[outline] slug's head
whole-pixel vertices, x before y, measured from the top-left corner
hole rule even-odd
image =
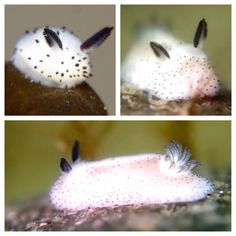
[[[38,82],[45,86],[51,87],[68,88],[73,87],[92,76],[91,71],[91,65],[88,53],[103,43],[110,34],[113,28],[114,27],[105,27],[84,41],[82,41],[75,35],[64,27],[60,28],[56,27],[47,27],[41,28],[37,28],[32,31],[26,31],[26,34],[17,41],[12,59],[13,65],[23,73],[25,77],[35,82]]]
[[[71,155],[72,161],[73,163],[77,161],[80,161],[80,143],[77,141],[75,141],[74,146],[73,144]],[[65,160],[67,159],[61,158],[60,165],[61,170],[65,173],[69,173],[72,169],[71,165]]]
[[[172,45],[165,46],[153,41],[150,42],[150,46],[153,52],[158,58],[160,62],[164,62],[162,64],[163,72],[159,69],[161,77],[165,80],[172,78],[175,85],[176,81],[176,77],[181,78],[185,81],[186,86],[187,90],[185,99],[196,97],[213,96],[218,92],[219,88],[219,81],[213,68],[208,59],[206,55],[201,49],[203,43],[207,36],[207,24],[204,18],[199,23],[196,30],[193,41],[193,45],[185,44],[181,42],[175,43]],[[185,86],[181,85],[182,89]],[[172,90],[171,93],[175,93]]]
[[[162,172],[163,173],[169,176],[180,176],[182,175],[190,172],[200,164],[198,162],[193,160],[189,160],[191,155],[191,151],[188,147],[182,148],[182,145],[174,141],[171,142],[171,143],[167,145],[165,155],[161,158],[160,168]]]

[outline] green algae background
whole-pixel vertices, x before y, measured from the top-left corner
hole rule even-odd
[[[198,23],[202,18],[205,18],[208,24],[208,36],[204,46],[204,50],[207,54],[211,62],[214,66],[219,77],[224,86],[229,89],[231,88],[231,5],[123,5],[121,8],[121,56],[123,60],[129,49],[135,41],[135,30],[139,24],[144,27],[148,27],[154,19],[159,25],[167,27],[172,34],[178,38],[190,43],[191,43]]]
[[[60,174],[59,162],[61,157],[66,157],[69,162],[70,158],[71,147],[75,139],[79,139],[81,143],[81,149],[82,157],[88,160],[99,159],[111,156],[116,156],[128,154],[151,152],[164,153],[164,146],[171,140],[175,140],[190,147],[192,151],[192,159],[201,161],[199,170],[204,172],[205,175],[211,178],[210,170],[216,169],[229,171],[231,166],[231,121],[5,121],[5,196],[6,204],[22,200],[24,201],[32,197],[40,195],[46,196],[51,185]]]

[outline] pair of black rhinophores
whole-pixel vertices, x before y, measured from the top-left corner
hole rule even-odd
[[[204,18],[199,22],[199,23],[194,36],[193,43],[194,47],[197,48],[201,39],[205,39],[207,36],[207,24]],[[163,46],[155,42],[150,42],[150,45],[156,56],[158,57],[162,56],[161,55],[162,52],[166,57],[170,59],[169,53],[167,51]]]
[[[114,27],[105,27],[99,31],[83,42],[80,47],[81,50],[85,50],[88,49],[93,46],[97,46],[101,45],[110,34],[113,28]],[[59,32],[55,32],[48,27],[45,27],[43,33],[44,36],[47,43],[48,43],[49,47],[54,47],[52,46],[56,43],[61,50],[63,50],[63,46],[62,41],[61,41],[59,36]],[[194,36],[193,43],[194,47],[197,48],[202,37],[204,40],[207,36],[207,24],[204,18],[199,22],[199,23]],[[150,45],[156,56],[160,57],[162,52],[167,58],[171,59],[170,58],[169,54],[167,51],[163,46],[155,42],[150,41]]]
[[[105,27],[90,37],[81,44],[80,49],[82,50],[86,50],[92,47],[92,46],[96,46],[97,47],[101,45],[110,34],[113,29],[113,27]],[[63,50],[63,45],[61,40],[59,36],[59,31],[56,32],[52,30],[48,27],[45,27],[43,33],[44,36],[46,41],[49,46],[49,47],[53,47],[56,43],[60,49]]]
[[[79,141],[76,140],[74,143],[74,144],[72,148],[71,156],[72,158],[72,162],[74,162],[80,158],[80,145]],[[69,173],[72,169],[71,165],[67,162],[65,158],[61,158],[60,165],[61,170],[66,173]]]

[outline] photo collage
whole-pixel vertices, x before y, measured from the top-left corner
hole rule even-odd
[[[17,231],[87,231],[91,232],[104,231],[231,231],[231,192],[233,168],[233,130],[234,120],[232,87],[233,31],[233,1],[198,2],[158,1],[93,1],[11,1],[3,0],[1,4],[4,65],[2,85],[3,100],[2,105],[2,167],[2,232]]]

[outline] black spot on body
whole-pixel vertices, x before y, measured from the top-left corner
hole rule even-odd
[[[39,43],[39,40],[37,39],[34,40],[36,41],[34,42]]]

